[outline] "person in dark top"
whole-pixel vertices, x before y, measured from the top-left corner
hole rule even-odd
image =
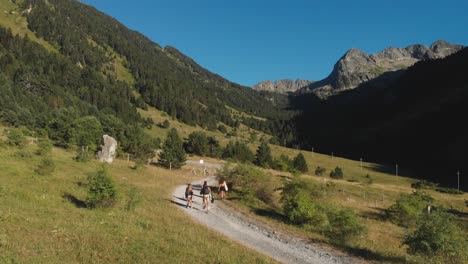
[[[186,207],[187,208],[192,208],[193,192],[192,185],[190,184],[189,183],[185,191],[185,198],[187,202]]]
[[[210,201],[209,201],[211,193],[211,188],[207,185],[207,181],[204,181],[203,187],[201,188],[200,195],[202,195],[203,199],[203,209],[207,208],[206,209],[208,210],[209,209],[209,205]]]

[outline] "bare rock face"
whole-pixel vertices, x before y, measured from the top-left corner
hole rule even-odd
[[[460,45],[451,44],[445,41],[440,40],[435,42],[429,47],[422,45],[412,45],[405,48],[387,48],[380,52],[370,55],[364,52],[354,48],[350,49],[335,65],[331,74],[323,80],[311,84],[303,90],[308,90],[313,92],[321,98],[325,98],[345,90],[353,89],[363,83],[374,79],[387,72],[392,72],[410,67],[417,62],[421,60],[427,60],[443,58],[460,50],[464,47]]]
[[[117,147],[117,141],[113,138],[107,135],[103,135],[103,145],[101,145],[101,151],[99,151],[97,155],[99,160],[102,162],[112,163],[115,158]]]
[[[273,82],[269,80],[263,81],[257,84],[252,87],[254,90],[261,91],[263,90],[272,92],[281,93],[293,92],[297,90],[307,86],[313,82],[311,81],[303,80],[298,78],[294,81],[290,79],[276,80],[278,81]]]

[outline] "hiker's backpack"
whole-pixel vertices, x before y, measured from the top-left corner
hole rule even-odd
[[[202,194],[206,195],[210,193],[210,190],[208,186],[204,186],[202,190]]]

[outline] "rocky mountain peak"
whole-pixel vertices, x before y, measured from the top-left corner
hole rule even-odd
[[[331,74],[326,78],[310,85],[306,87],[320,97],[325,98],[331,95],[336,94],[344,90],[352,89],[383,74],[383,73],[396,71],[408,68],[420,60],[424,60],[442,58],[461,50],[464,46],[452,44],[442,40],[438,40],[429,47],[419,44],[413,45],[403,48],[390,47],[385,49],[380,52],[370,55],[358,49],[354,48],[347,51],[338,61],[335,65]]]
[[[282,93],[293,92],[297,90],[305,87],[311,84],[312,82],[313,81],[303,80],[299,78],[295,80],[295,81],[291,79],[286,79],[278,80],[274,82],[269,80],[263,81],[251,87],[255,90],[259,91],[264,90],[272,92]]]

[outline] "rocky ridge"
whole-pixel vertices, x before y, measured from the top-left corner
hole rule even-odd
[[[430,47],[418,44],[409,46],[405,48],[395,48],[393,47],[387,48],[380,52],[373,54],[368,54],[360,50],[353,48],[346,52],[338,61],[335,65],[331,74],[326,78],[301,89],[301,92],[311,91],[321,98],[325,98],[345,90],[353,89],[363,83],[374,79],[384,73],[397,71],[408,68],[421,60],[427,60],[443,58],[456,52],[462,49],[464,46],[449,43],[442,40],[434,42]]]
[[[272,92],[281,93],[293,92],[300,89],[305,87],[313,83],[312,81],[304,80],[298,78],[294,81],[295,80],[288,79],[278,80],[274,82],[269,80],[263,81],[257,84],[252,87],[254,90],[261,91],[263,90]]]

